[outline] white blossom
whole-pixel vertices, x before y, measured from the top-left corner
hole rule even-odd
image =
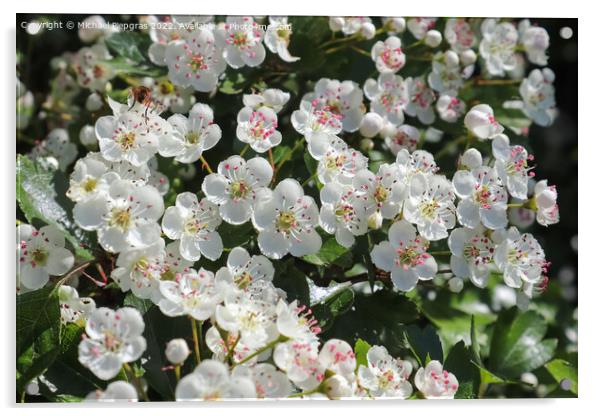
[[[256,110],[248,107],[245,107],[239,111],[237,118],[238,125],[236,131],[236,135],[239,140],[249,145],[254,150],[259,153],[263,153],[282,142],[282,134],[277,130],[278,126],[278,121],[276,113],[271,108],[265,107],[261,107]]]
[[[54,225],[43,226],[39,230],[28,224],[17,225],[16,234],[17,278],[18,288],[23,287],[30,290],[42,288],[48,281],[50,275],[61,276],[68,272],[74,264],[74,255],[64,247],[65,239],[63,232]]]
[[[463,225],[469,228],[475,228],[481,222],[486,227],[493,230],[505,228],[508,220],[506,214],[508,197],[495,169],[487,166],[475,167],[472,171],[463,170],[459,170],[454,174],[453,181],[454,190],[460,199],[457,209],[458,222]]]
[[[394,155],[397,155],[401,149],[405,149],[410,152],[412,152],[416,150],[420,137],[420,131],[415,127],[407,124],[403,124],[395,127],[391,134],[385,134],[385,143]],[[382,130],[380,135],[383,135]]]
[[[59,306],[61,314],[61,323],[65,324],[70,323],[74,323],[81,326],[84,326],[86,321],[91,313],[96,309],[95,301],[89,297],[80,297],[78,292],[74,287],[66,285],[62,285],[58,288]]]
[[[116,253],[131,247],[146,247],[156,242],[160,236],[160,226],[156,223],[163,213],[164,207],[163,200],[156,188],[147,185],[135,186],[129,181],[121,179],[111,182],[108,192],[78,203],[73,210],[75,222],[84,230],[97,231],[99,242],[104,249],[110,252]]]
[[[269,162],[259,156],[246,161],[241,156],[232,156],[219,164],[217,172],[206,176],[202,184],[202,188],[209,201],[218,205],[221,217],[227,222],[233,224],[241,224],[249,220],[252,214],[252,207],[259,193],[266,189],[272,178],[273,173]]]
[[[265,197],[256,202],[253,213],[253,223],[259,232],[258,239],[258,244],[263,254],[270,258],[279,259],[288,253],[298,257],[317,252],[321,246],[321,239],[315,228],[319,220],[319,212],[313,198],[304,195],[303,187],[294,179],[285,179],[277,185],[273,191],[266,193]]]
[[[443,369],[443,367],[440,362],[436,360],[432,360],[423,368],[418,369],[414,378],[414,382],[418,390],[428,399],[453,399],[459,387],[458,381],[455,375]]]
[[[404,108],[405,113],[411,116],[415,116],[419,119],[421,123],[428,125],[433,123],[435,119],[435,115],[432,105],[435,100],[435,94],[427,85],[422,77],[418,77],[416,78],[406,78],[405,82],[408,100]]]
[[[549,46],[549,36],[546,30],[542,27],[535,26],[531,25],[529,20],[525,19],[520,22],[518,26],[520,37],[520,42],[524,48],[529,61],[537,65],[543,66],[548,64],[548,57],[546,53]]]
[[[170,42],[165,49],[165,62],[169,69],[169,79],[174,84],[183,87],[192,86],[196,91],[209,92],[217,86],[219,76],[226,70],[226,62],[222,56],[222,46],[215,37],[213,32],[207,28],[199,28],[184,39],[180,39]]]
[[[168,157],[172,157],[176,160],[183,163],[192,163],[198,160],[201,156],[203,152],[214,147],[218,142],[222,135],[221,129],[218,125],[214,123],[214,116],[213,111],[208,105],[199,103],[193,106],[188,117],[178,114],[174,114],[167,120],[173,129],[172,133],[159,141],[158,150],[161,156]]]
[[[448,244],[452,254],[450,262],[451,269],[455,276],[462,278],[468,277],[476,286],[482,288],[486,286],[493,263],[493,256],[495,247],[495,243],[490,236],[491,233],[487,232],[483,226],[478,226],[474,229],[464,228],[459,228],[455,229],[451,232],[448,240]]]
[[[534,198],[537,211],[537,222],[544,226],[559,223],[559,207],[556,202],[557,198],[557,194],[556,185],[549,186],[546,180],[541,180],[535,185],[534,192]]]
[[[412,393],[412,386],[408,380],[412,372],[412,366],[410,362],[395,358],[390,355],[385,347],[376,345],[370,348],[367,353],[367,365],[360,365],[358,369],[358,382],[360,386],[369,391],[371,397],[395,397],[405,399],[409,397]]]
[[[367,79],[364,85],[364,92],[367,98],[371,101],[370,110],[380,115],[391,123],[396,126],[404,123],[404,115],[403,110],[409,101],[409,97],[407,87],[402,77],[391,73],[384,73],[379,75],[378,81],[371,78]]]
[[[313,92],[305,94],[302,99],[302,103],[310,103],[316,110],[327,110],[340,116],[343,130],[347,132],[353,132],[358,130],[361,122],[364,111],[362,100],[363,96],[362,91],[357,83],[348,80],[342,81],[333,79],[321,78],[316,84]]]
[[[426,252],[429,244],[425,238],[416,235],[416,230],[409,222],[403,220],[394,223],[389,229],[388,234],[389,241],[383,241],[374,247],[371,253],[371,259],[378,268],[391,273],[391,280],[396,288],[406,292],[412,290],[420,280],[431,280],[437,272],[437,264],[433,257]]]
[[[181,273],[176,274],[174,280],[167,280],[161,281],[159,286],[163,298],[157,303],[162,313],[170,317],[187,315],[197,320],[202,321],[206,320],[214,316],[216,307],[223,299],[223,283],[216,280],[213,273],[202,268],[197,271],[193,269],[188,269]]]
[[[548,264],[545,259],[545,253],[536,239],[530,234],[521,234],[515,227],[511,227],[505,233],[499,244],[495,249],[494,258],[495,263],[502,272],[505,283],[509,286],[515,288],[519,288],[525,284],[539,284],[547,272]]]
[[[496,120],[494,116],[493,110],[488,104],[478,104],[469,110],[464,119],[464,125],[470,132],[480,139],[492,139],[493,137],[502,133],[505,129]]]
[[[451,183],[442,175],[434,175],[416,174],[410,182],[408,196],[405,202],[403,209],[404,218],[410,222],[416,224],[421,236],[429,240],[433,241],[442,239],[448,236],[448,229],[454,228],[456,218],[454,202],[455,198]]]
[[[257,396],[255,384],[251,378],[247,376],[229,374],[228,368],[225,364],[215,360],[204,360],[197,366],[193,372],[187,375],[180,380],[176,388],[175,395],[177,401],[194,401],[207,400],[256,398]]]
[[[222,239],[216,229],[221,223],[218,207],[206,198],[199,200],[196,195],[190,192],[183,192],[176,197],[176,206],[168,207],[163,218],[162,227],[165,234],[173,240],[179,240],[180,252],[185,259],[191,261],[198,261],[202,256],[214,261],[221,256],[223,249]]]
[[[292,32],[289,27],[288,18],[286,17],[278,17],[270,16],[269,19],[270,27],[269,25],[265,34],[264,42],[270,51],[277,54],[284,62],[295,62],[299,60],[299,57],[293,57],[288,50],[290,39]]]
[[[274,112],[279,113],[288,102],[290,99],[290,94],[279,89],[273,88],[267,88],[261,92],[250,94],[243,94],[243,102],[245,107],[249,107],[255,110],[259,109],[261,107],[266,107],[271,108]]]
[[[445,39],[449,43],[453,50],[459,53],[471,49],[475,44],[476,38],[471,26],[467,19],[459,18],[448,18],[446,22],[444,33]]]
[[[481,25],[481,32],[483,37],[479,46],[479,54],[485,61],[486,70],[493,76],[503,76],[505,72],[514,70],[517,65],[515,50],[519,39],[519,35],[514,25],[508,22],[503,22],[499,23],[494,19],[484,19]]]
[[[264,38],[265,33],[262,27],[255,22],[253,18],[248,16],[242,17],[227,17],[225,23],[218,25],[217,32],[225,43],[223,55],[225,60],[230,67],[237,69],[246,66],[255,67],[261,64],[265,60],[266,52],[262,42]]]
[[[375,62],[377,70],[381,73],[396,73],[405,65],[406,57],[401,48],[402,44],[400,39],[395,36],[390,36],[384,41],[377,41],[372,47],[371,52],[372,60]]]
[[[495,158],[495,168],[504,185],[505,185],[510,195],[523,200],[527,199],[528,185],[530,177],[535,176],[531,169],[534,169],[527,164],[534,159],[523,146],[517,145],[511,145],[507,136],[503,135],[499,135],[494,138],[492,144],[493,154]]]
[[[104,391],[99,389],[88,394],[84,401],[87,402],[138,402],[138,394],[135,387],[126,381],[118,380],[110,383]]]
[[[90,316],[86,324],[86,333],[78,347],[79,362],[102,380],[108,380],[116,376],[121,369],[123,364],[138,360],[146,348],[146,340],[142,335],[145,325],[141,315],[135,308],[127,307],[115,310],[103,307],[95,310]]]
[[[337,242],[344,247],[351,247],[355,241],[355,236],[364,235],[367,231],[367,222],[366,209],[364,203],[355,196],[353,188],[349,185],[342,185],[336,182],[332,182],[325,185],[320,192],[320,197],[322,204],[320,211],[320,217],[319,221],[321,228],[330,234],[334,234]]]

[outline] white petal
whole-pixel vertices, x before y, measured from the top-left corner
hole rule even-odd
[[[412,269],[405,270],[401,268],[395,268],[391,274],[391,279],[393,283],[396,288],[402,291],[407,292],[415,288],[418,281],[418,276],[414,270]]]

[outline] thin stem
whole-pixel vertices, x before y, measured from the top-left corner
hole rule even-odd
[[[283,342],[287,339],[281,336],[280,337],[273,341],[269,343],[265,346],[257,350],[243,359],[237,363],[234,363],[232,367],[237,367],[235,366],[241,365],[247,362],[258,355],[272,348],[276,345],[281,342]]]
[[[433,252],[427,252],[433,256],[445,256],[453,254],[449,251],[431,251]]]
[[[320,386],[319,386],[315,388],[307,391],[303,391],[298,393],[294,393],[294,394],[288,396],[288,398],[298,398],[303,397],[307,395],[313,394],[319,392],[320,392]]]
[[[239,333],[236,339],[233,343],[231,347],[229,347],[226,359],[228,362],[232,363],[233,358],[233,354],[236,347],[241,337],[240,333]]]
[[[197,326],[197,322],[194,318],[190,317],[192,332],[193,340],[195,355],[196,365],[200,364],[201,361],[200,348],[199,336]]]
[[[123,367],[128,377],[132,379],[137,390],[138,390],[138,394],[146,401],[150,401],[146,392],[144,389],[140,379],[136,377],[135,373],[131,367],[128,363],[123,363]]]
[[[181,366],[179,365],[175,365],[174,369],[175,379],[176,377],[176,382],[179,382],[181,375]]]
[[[206,161],[202,155],[201,154],[200,159],[201,163],[204,168],[210,173],[213,173],[213,171],[207,161]]]
[[[365,56],[371,57],[371,53],[360,48],[354,45],[350,45],[350,48],[359,53]]]
[[[524,204],[526,203],[509,203],[511,204],[507,204],[507,208],[529,208]]]
[[[468,137],[463,135],[464,136],[460,136],[454,140],[451,141],[444,146],[439,152],[435,154],[435,158],[436,160],[450,152],[458,145],[466,140],[467,141],[468,141]]]
[[[513,85],[518,84],[522,81],[520,80],[519,80],[497,79],[479,79],[475,81],[476,85],[482,86],[485,85]]]
[[[275,171],[274,172],[274,177],[275,177],[277,173],[282,167],[303,144],[305,140],[304,138],[299,138],[301,139],[298,139],[294,146],[288,154],[282,158],[282,159],[276,167]]]
[[[244,156],[246,152],[247,152],[250,147],[250,145],[248,144],[246,144],[239,154],[241,157]]]

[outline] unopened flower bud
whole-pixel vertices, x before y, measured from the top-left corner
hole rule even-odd
[[[382,214],[378,211],[369,216],[368,219],[368,227],[371,229],[380,229],[382,225],[383,219]]]
[[[85,105],[87,110],[90,112],[95,112],[101,109],[103,105],[103,101],[102,97],[98,94],[96,93],[92,93],[87,97]]]
[[[442,40],[442,36],[440,32],[436,30],[429,30],[426,34],[424,40],[424,41],[426,45],[432,48],[436,48],[437,47],[441,44]]]
[[[463,66],[467,66],[471,65],[475,63],[477,59],[476,53],[471,49],[468,49],[460,53],[460,62],[461,62]]]
[[[375,137],[380,131],[384,125],[384,121],[382,117],[376,113],[370,112],[365,114],[360,125],[360,134],[365,137],[370,138]]]
[[[462,279],[458,277],[453,277],[448,281],[448,285],[451,292],[457,293],[461,292],[464,286],[464,283]]]
[[[189,355],[190,351],[188,345],[184,339],[179,338],[177,339],[172,339],[167,345],[165,352],[167,358],[171,363],[175,365],[179,365],[183,363]]]
[[[82,145],[86,147],[95,147],[97,144],[97,140],[94,127],[90,125],[84,125],[81,129],[79,135],[79,139]]]
[[[334,400],[353,396],[352,395],[352,389],[349,383],[343,376],[338,375],[334,375],[324,380],[323,390],[329,399]]]

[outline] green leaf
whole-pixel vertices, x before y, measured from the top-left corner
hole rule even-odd
[[[130,306],[135,308],[143,315],[150,310],[154,303],[149,299],[141,299],[136,296],[131,292],[126,294],[123,302],[124,306]]]
[[[140,76],[157,77],[165,76],[167,72],[165,68],[142,63],[133,63],[124,58],[116,58],[102,62],[109,66],[118,74],[124,74],[134,76]]]
[[[519,377],[522,373],[539,368],[553,357],[557,343],[557,339],[549,339],[543,340],[547,327],[544,318],[533,311],[519,312],[516,307],[500,314],[495,326],[492,340],[488,367],[495,373],[510,378]]]
[[[545,367],[555,380],[560,384],[564,380],[568,380],[570,383],[570,391],[576,395],[578,394],[578,384],[577,369],[570,363],[562,359],[554,359],[546,364]]]
[[[38,376],[54,362],[60,350],[60,314],[58,296],[52,285],[35,291],[22,294],[17,297],[16,321],[17,355],[17,390],[22,391],[29,382]]]
[[[150,43],[147,36],[141,33],[132,31],[116,32],[104,40],[105,44],[112,54],[121,57],[129,59],[134,63],[140,63],[146,60],[145,54],[141,51],[147,51]]]
[[[243,74],[239,72],[235,72],[235,73],[227,71],[226,74],[226,78],[222,82],[218,90],[224,94],[233,95],[239,94],[243,92],[246,84],[246,80]]]
[[[437,360],[443,363],[443,352],[440,339],[434,327],[430,325],[428,325],[422,329],[416,325],[411,325],[406,327],[404,332],[406,341],[408,345],[415,357],[422,365],[426,365],[428,356],[432,360]]]
[[[326,301],[326,305],[328,305],[332,313],[335,317],[348,311],[352,306],[355,298],[353,289],[349,288],[346,288],[341,291],[328,298]]]
[[[166,371],[162,368],[168,364],[164,354],[166,345],[171,339],[178,338],[185,338],[192,348],[190,322],[187,317],[170,318],[161,313],[158,307],[154,306],[144,314],[145,328],[143,335],[147,341],[147,347],[143,356],[146,360],[143,366],[145,371],[144,377],[152,388],[155,391],[165,400],[173,400],[175,392],[175,377],[171,371]],[[191,355],[186,363],[189,367],[183,369],[184,374],[193,370],[194,361]],[[205,350],[204,346],[200,349]]]
[[[251,223],[249,222],[239,225],[232,225],[223,221],[218,230],[223,242],[224,248],[228,248],[230,249],[244,245],[251,239],[254,231]]]
[[[338,244],[335,238],[328,238],[322,245],[320,249],[317,253],[304,256],[301,258],[307,262],[319,266],[328,266],[332,264],[336,264],[345,267],[345,265],[349,265],[351,253],[348,249]]]
[[[53,286],[49,286],[44,288],[17,296],[16,309],[16,335],[17,341],[16,346],[17,356],[19,356],[32,345],[35,340],[41,337],[45,334],[57,340],[57,345],[60,334],[60,312],[57,292]]]
[[[505,379],[494,374],[488,370],[484,368],[473,362],[473,365],[477,368],[479,372],[480,380],[481,384],[513,384],[514,382]]]
[[[459,382],[458,390],[456,392],[454,399],[473,399],[475,398],[474,391],[474,386],[472,382]]]
[[[471,339],[471,343],[470,347],[472,355],[473,360],[482,367],[482,360],[480,354],[480,348],[477,337],[475,322],[474,315],[471,315],[471,328],[470,333]]]
[[[101,382],[87,369],[80,364],[78,358],[78,348],[84,329],[78,325],[72,324],[66,324],[62,329],[60,354],[44,374],[47,380],[57,387],[57,391],[61,394],[78,397],[84,397],[89,393],[99,388],[104,388],[105,383]],[[62,401],[55,393],[41,389],[42,394],[49,400],[54,401]]]
[[[310,304],[309,288],[306,275],[295,266],[294,260],[292,258],[284,262],[275,263],[275,275],[273,281],[274,285],[287,293],[288,301],[298,300],[301,304],[306,305]]]
[[[20,208],[27,220],[31,223],[34,219],[38,219],[48,224],[53,224],[59,228],[73,247],[77,256],[85,260],[90,260],[94,258],[90,251],[82,247],[80,243],[89,241],[84,232],[73,223],[66,209],[57,202],[57,194],[53,184],[54,174],[46,170],[26,156],[18,155],[16,170],[16,197]]]
[[[371,346],[370,344],[363,340],[364,339],[359,338],[356,342],[354,347],[354,351],[356,359],[358,369],[360,365],[368,366],[367,354]]]
[[[393,356],[406,351],[403,342],[403,324],[414,322],[418,319],[418,312],[414,303],[402,294],[383,289],[371,294],[355,293],[353,307],[336,318],[336,324],[321,334],[322,339],[339,338],[353,345],[359,337],[372,345],[384,345]]]

